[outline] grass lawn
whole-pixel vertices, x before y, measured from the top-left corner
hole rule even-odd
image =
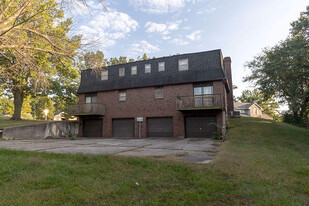
[[[11,120],[8,118],[4,117],[0,117],[0,129],[2,129],[6,127],[11,127],[25,125],[34,124],[38,124],[46,122],[47,121],[33,120],[18,120],[20,121]]]
[[[2,150],[0,150],[0,205],[7,205],[309,205],[309,131],[292,125],[254,118],[242,118],[229,120],[229,136],[227,141],[223,143],[216,161],[210,164],[204,165],[139,158],[102,155],[83,155],[55,154]]]

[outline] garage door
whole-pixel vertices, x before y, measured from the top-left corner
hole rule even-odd
[[[213,125],[208,125],[211,123],[216,123],[216,116],[202,116],[197,117],[186,117],[185,121],[186,127],[186,137],[189,138],[201,138],[205,137],[209,138],[213,136],[217,130],[216,126],[212,124]]]
[[[134,119],[113,119],[112,122],[113,137],[134,137]]]
[[[103,120],[84,120],[83,125],[83,136],[86,137],[102,137],[103,124]]]
[[[173,118],[169,117],[165,118],[147,118],[147,136],[150,137],[173,137]]]

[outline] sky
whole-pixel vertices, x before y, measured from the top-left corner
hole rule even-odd
[[[234,91],[234,96],[240,96],[242,91],[246,89],[254,89],[252,84],[243,82],[243,77],[250,74],[249,70],[244,67],[245,63],[252,60],[254,56],[260,54],[263,48],[273,46],[288,36],[291,22],[297,20],[300,14],[309,4],[309,0],[130,0],[126,1],[104,0],[105,8],[97,1],[87,0],[87,8],[81,5],[70,11],[70,15],[73,19],[74,33],[82,34],[85,38],[84,43],[95,42],[89,49],[103,51],[106,58],[125,56],[136,59],[146,53],[148,57],[159,57],[177,54],[192,53],[217,49],[221,49],[224,56],[229,56],[232,60],[232,68],[233,84],[239,88]]]

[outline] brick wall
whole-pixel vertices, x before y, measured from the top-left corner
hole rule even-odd
[[[161,99],[155,99],[155,87],[151,87],[131,89],[126,90],[126,101],[119,101],[119,91],[117,90],[97,93],[98,103],[101,103],[105,105],[106,111],[103,120],[103,137],[112,137],[112,119],[121,118],[135,118],[135,137],[138,138],[138,125],[136,121],[136,117],[143,117],[144,119],[142,126],[142,137],[147,137],[147,132],[146,117],[173,117],[173,123],[174,137],[184,137],[185,133],[184,116],[195,115],[201,115],[201,112],[195,113],[190,112],[185,114],[176,110],[176,96],[186,96],[193,95],[193,84],[182,84],[180,85],[172,85],[164,86],[163,94],[165,98]],[[223,81],[213,81],[214,90],[214,94],[222,93],[222,100],[226,99],[225,89]],[[214,111],[208,111],[203,111],[204,115],[217,115],[217,123],[222,126],[223,122],[222,117],[222,112]],[[79,94],[79,103],[81,104],[85,102],[85,94]],[[82,128],[82,120],[80,123],[80,128]],[[226,109],[226,104],[223,105]]]
[[[227,78],[230,89],[230,91],[227,95],[227,104],[228,102],[227,109],[228,113],[232,111],[234,111],[233,94],[233,88],[232,77],[231,62],[231,58],[229,57],[225,57],[224,60],[224,65],[226,72],[226,78]]]

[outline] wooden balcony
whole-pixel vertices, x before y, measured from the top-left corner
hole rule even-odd
[[[89,103],[87,104],[81,104],[73,105],[69,105],[68,110],[69,114],[76,116],[87,115],[104,115],[105,113],[105,105],[103,104],[93,103]]]
[[[177,110],[183,111],[184,110],[204,110],[219,109],[223,109],[224,107],[222,99],[221,94],[213,94],[209,95],[205,95],[191,96],[187,96],[177,97],[176,102],[176,106]]]

